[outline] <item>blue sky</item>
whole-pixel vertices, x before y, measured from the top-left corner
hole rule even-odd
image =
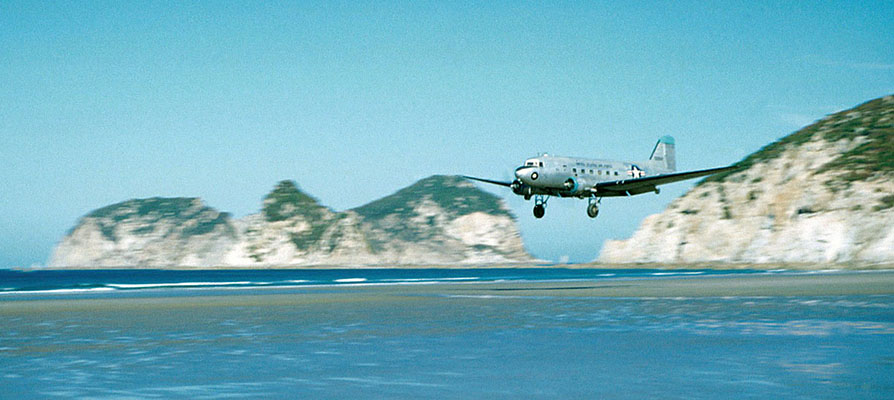
[[[0,267],[42,265],[57,241],[89,210],[127,199],[156,196],[200,196],[212,207],[241,216],[259,211],[262,197],[281,179],[295,179],[300,187],[337,211],[357,207],[432,174],[465,174],[504,179],[522,159],[540,152],[619,159],[644,159],[660,135],[676,137],[679,170],[727,165],[822,116],[894,92],[894,2],[655,2],[100,2],[3,2],[0,12]],[[494,187],[518,217],[525,243],[533,255],[552,260],[590,261],[596,257],[605,239],[629,237],[645,216],[657,212],[693,185],[689,182],[666,186],[660,194],[605,200],[599,219],[586,218],[584,201],[552,199],[543,221],[531,217],[531,204]]]

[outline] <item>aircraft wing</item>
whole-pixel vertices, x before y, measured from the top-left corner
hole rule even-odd
[[[733,166],[725,167],[693,171],[659,175],[640,178],[597,183],[593,188],[596,195],[614,195],[627,196],[656,191],[656,186],[669,183],[696,178],[736,169],[737,167]]]
[[[508,187],[512,186],[510,182],[504,182],[491,180],[487,179],[479,178],[468,176],[462,176],[462,177],[467,179],[488,183]]]

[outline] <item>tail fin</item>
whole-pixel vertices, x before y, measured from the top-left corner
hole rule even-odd
[[[655,146],[649,159],[657,167],[670,171],[676,171],[675,148],[675,141],[673,137],[669,136],[663,136],[658,141]]]

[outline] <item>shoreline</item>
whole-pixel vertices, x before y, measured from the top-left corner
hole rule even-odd
[[[612,270],[641,269],[670,270],[746,270],[769,271],[777,270],[810,271],[840,270],[853,271],[894,270],[894,263],[768,263],[762,264],[738,263],[604,263],[592,263],[557,264],[545,263],[511,263],[458,265],[452,264],[405,264],[393,265],[389,264],[375,265],[294,265],[272,266],[96,266],[60,267],[11,267],[10,270],[23,271],[110,270],[162,270],[185,271],[242,270],[370,270],[393,269],[453,269],[458,270],[481,269],[538,269],[542,268]]]
[[[600,281],[550,282],[537,283],[528,287],[522,282],[511,287],[505,287],[500,284],[480,284],[478,290],[516,295],[538,296],[549,295],[569,297],[619,298],[757,297],[828,296],[867,295],[894,295],[894,270],[866,270],[864,271],[846,271],[831,273],[803,273],[772,275],[732,275],[680,276],[637,278],[623,278]]]
[[[36,301],[98,301],[125,302],[153,299],[159,300],[192,298],[201,303],[205,298],[228,303],[238,303],[250,297],[252,302],[286,302],[290,303],[338,301],[357,301],[364,298],[395,297],[443,297],[518,298],[569,297],[592,298],[673,298],[732,297],[846,296],[851,295],[894,295],[894,270],[871,271],[846,271],[813,273],[798,271],[792,273],[764,274],[676,275],[672,276],[530,281],[440,282],[410,283],[360,283],[354,284],[224,288],[219,287],[199,288],[170,288],[140,291],[109,291],[92,293],[42,294],[31,295],[24,293],[14,298],[5,296],[4,300],[17,300],[6,304]]]

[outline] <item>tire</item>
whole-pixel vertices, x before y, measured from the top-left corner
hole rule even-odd
[[[597,205],[593,204],[590,204],[587,209],[587,213],[590,218],[595,218],[598,216],[599,210]]]
[[[541,205],[536,205],[538,206],[534,206],[533,213],[535,217],[536,218],[540,219],[541,218],[545,215],[545,208]]]

